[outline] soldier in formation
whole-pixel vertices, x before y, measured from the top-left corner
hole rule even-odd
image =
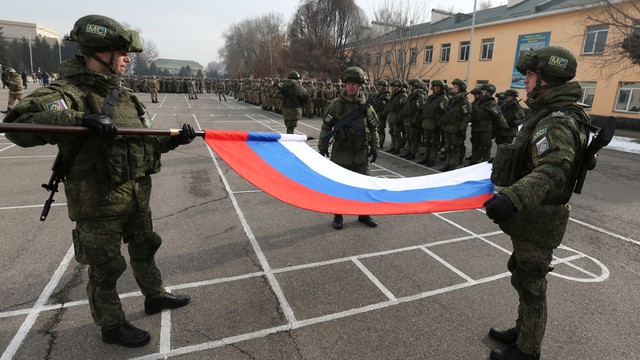
[[[307,103],[308,95],[306,91],[299,82],[301,77],[299,73],[295,71],[289,73],[288,77],[283,84],[279,87],[280,93],[282,96],[282,112],[286,128],[287,134],[293,134],[299,120],[302,116],[302,107]]]
[[[440,118],[444,112],[444,109],[448,101],[448,98],[445,93],[444,82],[441,80],[435,80],[431,82],[432,94],[428,96],[423,105],[421,115],[422,119],[423,143],[425,147],[425,153],[423,159],[419,160],[418,164],[423,164],[427,166],[434,166],[440,146],[440,127],[438,126]]]

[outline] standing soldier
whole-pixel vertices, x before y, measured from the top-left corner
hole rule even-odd
[[[372,107],[368,106],[354,121],[364,130],[360,132],[348,127],[342,134],[336,134],[332,147],[330,157],[331,161],[349,170],[366,175],[370,175],[370,164],[376,161],[379,141],[377,134],[377,128],[378,122],[376,114]],[[321,139],[330,132],[337,122],[368,102],[360,88],[365,82],[364,72],[359,67],[350,67],[343,72],[341,78],[346,85],[346,90],[330,103],[323,118],[318,149],[322,155],[329,156],[329,144]],[[378,225],[370,215],[360,215],[357,220],[372,228]],[[334,229],[339,230],[343,228],[343,218],[342,214],[335,214],[333,222]]]
[[[493,84],[485,84],[481,86],[481,94],[475,107],[475,111],[472,115],[472,138],[473,147],[472,154],[469,165],[473,165],[487,160],[491,157],[492,139],[492,135],[495,129],[508,129],[507,122],[502,113],[493,95],[496,89]]]
[[[377,82],[377,97],[385,93],[384,97],[373,105],[375,111],[378,117],[379,121],[377,129],[379,140],[379,149],[383,148],[386,137],[386,115],[385,108],[391,97],[388,88],[388,81],[383,79]]]
[[[497,129],[495,140],[496,144],[498,145],[512,142],[517,132],[518,126],[523,123],[525,116],[524,111],[517,100],[518,94],[517,90],[510,89],[503,92],[506,98],[500,106],[502,112],[509,126],[509,129]]]
[[[151,98],[151,102],[153,103],[157,103],[158,102],[157,98],[159,86],[159,82],[156,76],[152,76],[149,81],[148,86]]]
[[[289,73],[288,77],[279,88],[282,96],[282,112],[286,128],[287,134],[293,134],[299,120],[302,116],[302,108],[308,99],[308,95],[306,91],[299,82],[300,76],[299,72],[293,71]]]
[[[23,87],[21,75],[12,68],[7,68],[7,79],[5,83],[9,88],[9,95],[7,109],[6,111],[0,111],[1,113],[6,114],[14,107],[16,101],[20,101],[23,97]]]
[[[225,89],[225,85],[223,81],[222,80],[218,80],[216,84],[216,93],[217,93],[219,97],[219,101],[223,101],[222,100],[223,97],[225,102],[226,102]]]
[[[391,139],[391,147],[386,151],[391,154],[399,154],[400,152],[401,139],[402,133],[398,129],[397,123],[403,121],[400,117],[400,113],[404,106],[406,105],[407,97],[406,91],[402,85],[402,80],[393,80],[391,83],[391,97],[384,110],[386,115],[389,126],[389,132]]]
[[[153,231],[152,217],[149,205],[151,190],[151,175],[160,171],[160,154],[192,141],[195,136],[193,128],[185,123],[179,136],[117,135],[117,127],[148,127],[145,108],[130,89],[120,87],[122,76],[130,60],[127,52],[142,52],[141,43],[137,32],[126,29],[113,19],[97,15],[88,15],[76,21],[68,39],[77,42],[82,55],[62,63],[60,67],[61,80],[33,92],[5,118],[5,122],[63,125],[84,125],[92,130],[91,136],[56,134],[6,134],[8,139],[23,147],[56,144],[64,164],[71,163],[64,185],[69,219],[77,224],[72,233],[76,261],[89,266],[87,292],[91,313],[96,324],[102,327],[102,341],[129,347],[145,346],[150,340],[150,334],[134,326],[126,320],[115,284],[127,267],[125,259],[121,254],[122,241],[128,245],[129,258],[135,279],[144,297],[144,310],[148,315],[186,305],[190,299],[187,295],[174,295],[165,291],[160,271],[157,267],[154,258],[162,242],[161,237]]]
[[[570,81],[576,74],[577,62],[573,53],[564,47],[550,46],[534,50],[527,50],[520,53],[516,66],[517,71],[525,75],[526,103],[531,111],[512,144],[503,144],[499,146],[493,162],[492,182],[504,189],[485,202],[486,214],[512,239],[513,251],[507,265],[511,274],[511,283],[518,293],[519,301],[515,326],[506,330],[493,328],[488,332],[491,337],[510,346],[491,350],[491,359],[497,360],[516,359],[539,359],[547,320],[546,277],[551,268],[553,250],[560,245],[566,229],[570,213],[569,203],[584,159],[589,137],[590,118],[577,103],[582,98],[582,89],[578,81]]]
[[[307,80],[306,82],[305,80],[305,88],[307,92],[308,96],[308,99],[306,103],[304,108],[304,112],[306,113],[307,118],[313,118],[314,116],[315,109],[314,108],[314,100],[316,96],[317,90],[316,88],[311,81]]]
[[[422,119],[423,140],[425,147],[425,154],[423,159],[417,163],[432,167],[435,163],[438,152],[440,148],[440,131],[438,124],[440,118],[444,112],[445,105],[447,104],[448,99],[445,93],[444,84],[443,80],[435,80],[431,82],[432,94],[426,99],[422,109]]]
[[[441,126],[444,133],[446,158],[445,159],[445,165],[440,171],[447,171],[455,169],[460,162],[461,146],[465,139],[465,132],[470,120],[471,106],[468,100],[466,91],[467,87],[466,82],[457,78],[452,81],[452,86],[451,97],[440,120]]]
[[[419,79],[416,78],[409,81],[410,93],[407,98],[406,106],[403,108],[400,116],[403,120],[406,146],[406,153],[400,156],[404,157],[409,160],[412,160],[416,158],[417,150],[420,145],[422,132],[421,127],[421,123],[419,113],[424,103],[425,98],[423,88],[422,90],[423,82]]]
[[[324,116],[324,114],[329,103],[332,100],[336,97],[336,91],[333,86],[331,82],[332,81],[327,81],[324,88],[321,93],[320,110],[320,116]]]

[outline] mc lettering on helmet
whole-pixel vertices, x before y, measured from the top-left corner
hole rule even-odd
[[[563,69],[565,69],[568,63],[568,59],[562,58],[555,56],[550,56],[549,62],[547,62],[551,65],[559,67]]]
[[[88,24],[86,28],[86,32],[102,36],[106,36],[107,34],[107,28],[103,26],[91,24]]]

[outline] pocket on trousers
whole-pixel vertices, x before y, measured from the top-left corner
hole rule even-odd
[[[74,229],[72,232],[73,243],[76,262],[87,265],[88,263],[86,252],[84,244],[80,241],[78,232]]]

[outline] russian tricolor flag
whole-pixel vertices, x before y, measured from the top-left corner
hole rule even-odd
[[[205,130],[205,141],[227,164],[246,180],[277,199],[300,208],[324,213],[352,215],[368,214],[375,215],[412,214],[481,208],[484,201],[493,195],[494,187],[490,180],[491,164],[484,163],[444,173],[410,178],[389,179],[366,176],[349,171],[333,163],[306,144],[307,136],[267,133]]]

